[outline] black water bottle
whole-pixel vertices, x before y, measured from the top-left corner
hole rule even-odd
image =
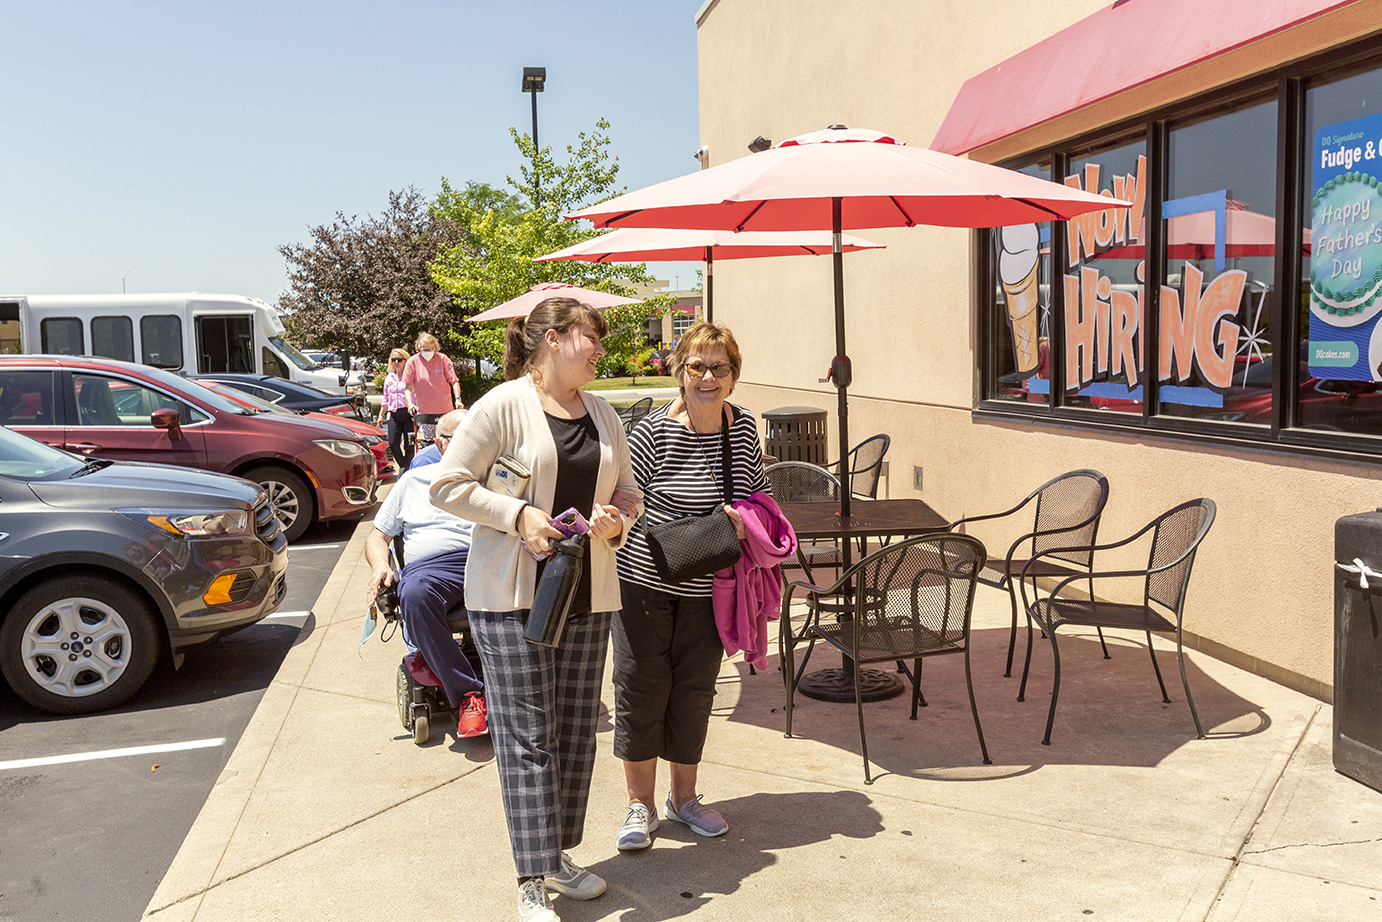
[[[584,534],[577,534],[551,543],[554,554],[547,559],[538,583],[523,635],[527,641],[541,646],[555,647],[559,644],[575,593],[581,578],[588,537]]]

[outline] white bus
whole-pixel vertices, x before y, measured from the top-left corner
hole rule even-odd
[[[276,311],[264,301],[237,295],[190,293],[167,294],[43,295],[0,297],[0,352],[99,356],[140,363],[182,374],[225,373],[266,374],[313,386],[333,394],[345,394],[358,388],[361,375],[319,365],[284,339],[285,329]]]

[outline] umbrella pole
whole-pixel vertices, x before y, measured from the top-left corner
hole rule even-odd
[[[847,396],[852,373],[845,342],[842,234],[842,199],[832,198],[832,243],[837,354],[831,366],[831,378],[837,388],[840,450],[841,514],[846,518],[850,515],[851,495],[849,472],[848,407]],[[896,676],[877,669],[861,669],[850,658],[842,657],[842,667],[827,669],[802,677],[797,687],[806,696],[820,700],[839,702],[861,701],[877,701],[897,696],[904,691],[903,683]],[[842,568],[847,571],[852,563],[852,538],[844,537],[841,541]],[[852,585],[847,581],[843,588],[844,598],[852,601]],[[854,617],[852,610],[836,615],[843,624]]]
[[[832,201],[832,241],[836,346],[836,356],[831,368],[833,380],[838,392],[838,418],[841,491],[841,512],[844,517],[850,516],[851,495],[848,466],[848,387],[851,382],[852,372],[846,350],[843,269],[842,234],[842,199],[836,196]],[[846,569],[851,563],[850,552],[846,541],[843,561]]]
[[[705,320],[713,323],[713,254],[712,247],[706,245],[705,250],[706,273],[705,278]]]

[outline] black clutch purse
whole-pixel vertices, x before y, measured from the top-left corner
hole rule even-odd
[[[551,647],[559,646],[572,601],[581,578],[588,539],[586,534],[577,534],[551,543],[554,554],[547,559],[538,583],[524,631],[525,640],[534,644]]]
[[[672,583],[707,575],[735,564],[743,553],[731,519],[724,513],[725,503],[720,503],[708,514],[683,517],[664,524],[644,527],[652,558],[660,578],[664,583]],[[730,462],[729,431],[731,423],[727,413],[722,429],[721,454],[723,494],[727,502],[733,497],[733,476]]]
[[[649,547],[660,577],[664,582],[673,583],[710,574],[735,564],[741,558],[742,550],[733,525],[724,511],[724,504],[719,504],[711,513],[677,519],[671,522],[646,528]]]

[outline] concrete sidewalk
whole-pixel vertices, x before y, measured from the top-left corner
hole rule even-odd
[[[1158,643],[1173,703],[1162,704],[1140,639],[1110,639],[1113,661],[1102,660],[1096,639],[1074,635],[1062,644],[1065,681],[1051,746],[1040,746],[1051,680],[1049,649],[1036,649],[1027,703],[1015,702],[1018,678],[1002,678],[1009,613],[1005,595],[980,588],[974,654],[976,695],[993,765],[982,765],[958,656],[928,662],[924,687],[931,705],[910,723],[906,696],[865,706],[876,784],[864,786],[855,708],[797,697],[793,740],[782,736],[783,693],[775,657],[755,676],[737,657],[723,666],[700,788],[732,825],[727,837],[704,841],[665,821],[651,850],[621,855],[612,844],[625,802],[621,765],[611,754],[612,726],[604,719],[585,840],[572,857],[609,881],[608,894],[587,904],[557,899],[556,910],[566,922],[667,920],[1055,920],[1382,920],[1382,795],[1331,770],[1329,706],[1198,653],[1189,653],[1190,684],[1210,738],[1198,741],[1177,680],[1172,648]],[[361,629],[366,521],[357,531],[145,913],[154,922],[258,922],[262,920],[515,920],[517,894],[490,743],[435,731],[432,745],[417,748],[399,723],[393,689],[402,641],[357,643]]]

